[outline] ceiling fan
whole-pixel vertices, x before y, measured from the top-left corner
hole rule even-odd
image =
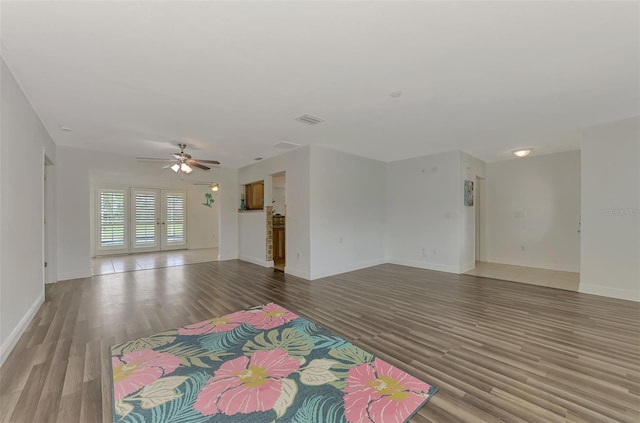
[[[220,161],[197,159],[193,159],[191,155],[183,151],[188,145],[181,143],[177,146],[182,150],[178,153],[173,154],[174,159],[167,159],[145,158],[138,157],[137,160],[144,161],[160,161],[165,162],[167,161],[172,162],[162,168],[169,168],[177,173],[179,172],[188,174],[192,172],[195,167],[206,171],[211,169],[210,167],[203,164],[204,163],[208,164],[219,165]]]
[[[219,190],[219,184],[215,182],[199,183],[199,182],[197,183],[192,184],[194,185],[209,186],[211,190],[211,191],[216,192]]]

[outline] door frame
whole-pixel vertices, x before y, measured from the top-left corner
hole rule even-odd
[[[486,240],[487,220],[486,197],[486,177],[482,177],[476,176],[475,181],[475,216],[474,253],[475,261],[487,262]]]
[[[184,249],[188,249],[188,192],[186,191],[169,189],[162,189],[160,192],[161,201],[160,206],[161,228],[160,233],[161,234],[160,241],[160,251],[164,251]],[[183,225],[184,241],[177,243],[169,243],[167,240],[167,227],[166,223],[167,219],[167,213],[166,200],[168,194],[175,194],[182,195],[184,200],[184,221]]]
[[[131,187],[130,190],[130,213],[131,219],[129,223],[131,227],[130,236],[130,253],[137,253],[161,251],[161,232],[160,223],[162,219],[161,212],[161,190],[157,189],[148,189],[135,187]],[[151,193],[155,195],[155,242],[151,245],[140,247],[136,246],[136,193]]]
[[[188,190],[135,187],[118,185],[101,185],[94,186],[94,226],[93,231],[95,239],[95,256],[120,255],[147,252],[176,250],[183,249],[188,249]],[[135,191],[157,192],[159,201],[157,208],[160,221],[160,228],[157,249],[136,249],[134,239],[135,235],[133,232],[135,225],[133,221],[135,218],[133,195]],[[100,246],[100,233],[101,229],[100,210],[100,193],[104,191],[121,192],[125,194],[125,247],[104,247]],[[166,198],[166,194],[179,194],[184,196],[184,242],[167,244],[164,238],[166,234],[166,208],[164,204]]]

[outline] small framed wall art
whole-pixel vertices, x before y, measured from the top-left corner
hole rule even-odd
[[[464,183],[464,205],[467,206],[473,206],[474,204],[474,182],[469,180],[465,180]]]

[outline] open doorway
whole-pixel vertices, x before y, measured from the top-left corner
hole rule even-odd
[[[272,191],[271,195],[273,211],[273,261],[275,270],[284,272],[286,261],[286,172],[281,172],[272,175]]]
[[[485,178],[477,177],[475,183],[475,262],[486,262],[486,259],[483,246],[484,244],[485,229],[484,220],[486,218],[484,193],[485,191]]]
[[[475,268],[464,273],[471,275],[568,290],[577,291],[579,286],[579,269],[580,165],[580,152],[565,152],[521,159],[506,160],[487,164],[487,178],[475,178]]]
[[[55,239],[53,231],[55,231],[55,225],[51,224],[55,221],[54,206],[53,208],[54,200],[55,186],[52,182],[53,180],[53,171],[52,167],[53,163],[45,153],[44,157],[43,178],[43,263],[44,267],[43,276],[43,280],[44,284],[57,282],[55,270],[51,265],[56,261],[52,254],[55,254]]]

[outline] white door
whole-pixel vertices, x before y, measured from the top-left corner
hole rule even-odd
[[[132,252],[142,252],[159,251],[186,248],[186,193],[177,191],[131,188],[132,204],[132,237],[131,242]]]
[[[127,211],[128,199],[128,189],[99,189],[96,196],[97,214],[97,255],[129,253],[128,232],[128,215]]]
[[[186,192],[180,191],[137,188],[123,188],[119,189],[103,188],[97,191],[96,199],[97,209],[97,242],[96,255],[107,255],[182,249],[187,249]]]
[[[163,190],[161,193],[162,197],[161,241],[161,250],[183,249],[187,247],[187,239],[186,232],[187,228],[186,215],[186,192],[172,191]]]
[[[159,190],[151,190],[131,188],[132,206],[132,227],[131,252],[140,252],[159,251],[161,246],[160,231],[161,222],[159,194]]]

